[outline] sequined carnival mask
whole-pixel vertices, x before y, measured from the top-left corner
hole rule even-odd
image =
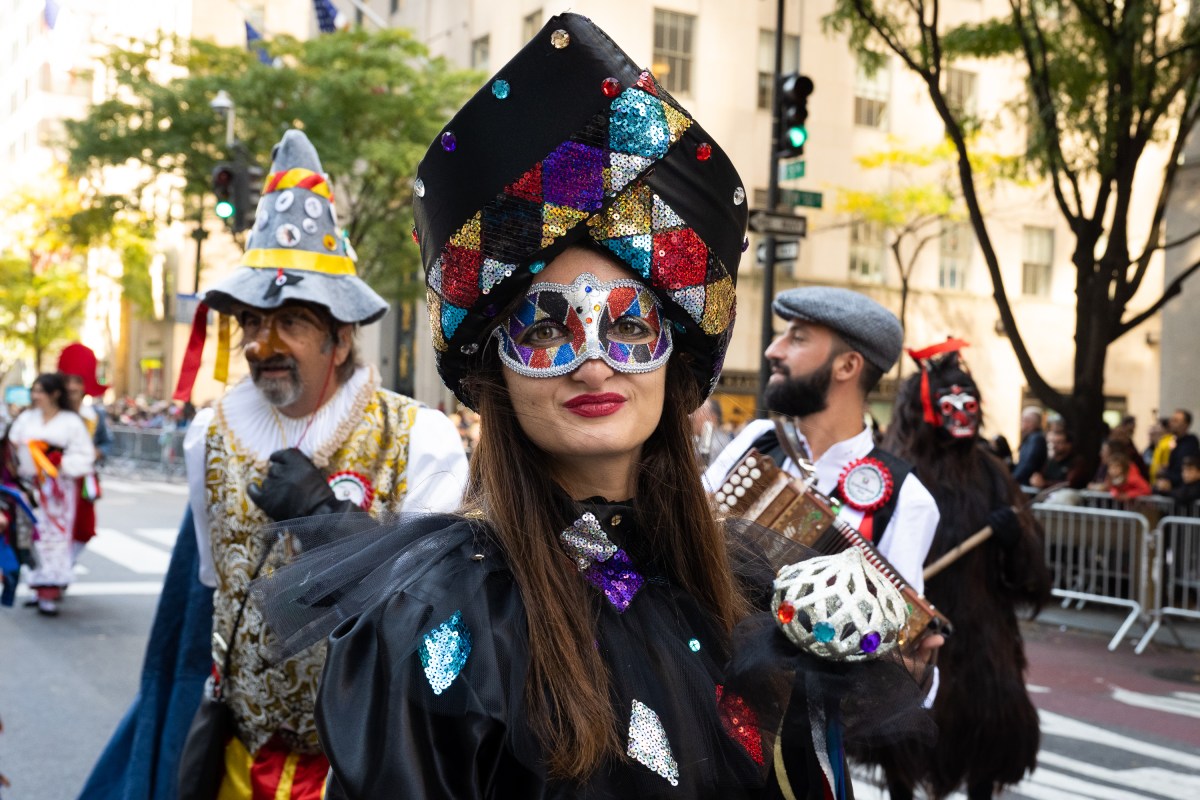
[[[980,419],[980,409],[975,386],[952,385],[937,392],[935,409],[940,417],[941,425],[954,439],[974,438],[978,430]]]
[[[501,361],[516,373],[530,377],[553,377],[568,374],[588,360],[601,359],[616,371],[627,373],[642,373],[656,370],[666,362],[673,349],[670,326],[663,318],[661,305],[653,293],[642,283],[628,278],[602,282],[591,273],[582,273],[571,285],[543,283],[533,285],[511,316],[495,330]]]

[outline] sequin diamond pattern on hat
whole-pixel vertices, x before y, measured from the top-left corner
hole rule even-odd
[[[426,677],[434,693],[439,695],[449,687],[461,672],[466,663],[472,647],[470,633],[463,621],[461,611],[456,611],[453,615],[425,635],[419,648],[419,658]]]
[[[484,256],[502,264],[520,264],[531,251],[548,247],[604,207],[605,201],[615,197],[629,187],[684,134],[692,122],[684,113],[637,84],[623,90],[612,101],[606,113],[597,114],[582,129],[517,178],[452,236],[442,249],[430,273],[437,273],[436,281],[426,280],[444,302],[441,314],[430,321],[442,325],[433,338],[443,351],[454,334],[445,327],[446,306],[469,310],[486,286],[491,291],[496,285],[495,274],[480,275]],[[642,85],[653,86],[653,79],[646,75]],[[672,256],[682,256],[677,248],[671,248]]]

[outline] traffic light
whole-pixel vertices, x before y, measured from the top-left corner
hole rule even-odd
[[[231,219],[236,215],[236,199],[237,171],[235,163],[224,162],[218,164],[214,169],[212,175],[212,188],[216,199],[215,212],[217,216],[232,226]]]
[[[240,160],[232,162],[222,162],[215,167],[212,176],[212,188],[216,199],[215,212],[217,216],[225,221],[232,232],[239,233],[252,227],[255,219],[257,203],[261,195],[263,184],[263,170],[259,167]]]
[[[779,82],[779,157],[803,156],[808,136],[806,122],[808,114],[807,101],[814,88],[813,81],[808,77],[796,72],[781,75]]]

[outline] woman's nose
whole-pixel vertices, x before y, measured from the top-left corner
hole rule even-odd
[[[597,388],[613,375],[614,371],[603,359],[593,358],[586,361],[573,372],[571,378],[584,384],[590,388]]]

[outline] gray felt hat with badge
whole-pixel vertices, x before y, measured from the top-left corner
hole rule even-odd
[[[288,130],[273,150],[271,171],[266,180],[253,227],[239,268],[204,295],[203,303],[220,313],[231,314],[238,303],[261,309],[274,309],[290,301],[301,301],[325,307],[341,323],[371,323],[384,316],[389,304],[356,275],[354,257],[338,227],[332,191],[314,147],[302,130]]]
[[[862,294],[845,289],[830,287],[803,287],[784,291],[777,295],[773,304],[774,313],[786,320],[800,320],[821,325],[831,329],[851,347],[862,354],[865,360],[885,372],[892,368],[901,355],[903,343],[903,330],[897,318],[883,306]]]

